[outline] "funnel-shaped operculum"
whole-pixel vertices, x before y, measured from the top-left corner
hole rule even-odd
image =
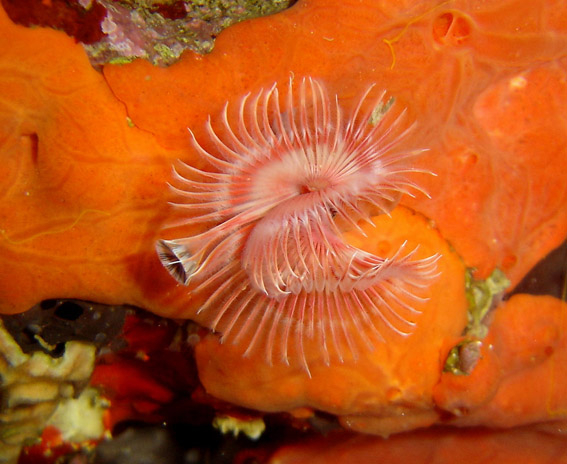
[[[423,290],[435,276],[437,256],[421,259],[414,258],[415,250],[400,249],[393,257],[378,257],[344,243],[341,233],[349,229],[361,230],[360,221],[370,222],[371,215],[389,213],[402,194],[422,190],[407,178],[407,173],[420,171],[411,167],[410,160],[421,151],[396,151],[396,145],[409,129],[402,126],[404,112],[393,113],[383,94],[374,102],[369,101],[370,87],[361,98],[349,117],[345,117],[337,100],[331,101],[322,84],[313,79],[305,79],[297,84],[291,79],[283,98],[277,86],[243,98],[235,121],[230,120],[227,105],[221,116],[222,129],[215,131],[209,119],[207,129],[215,150],[204,149],[191,133],[195,149],[212,166],[209,172],[181,163],[175,168],[172,188],[178,199],[175,205],[188,213],[177,225],[201,225],[202,232],[180,239],[158,241],[157,248],[162,263],[178,281],[207,296],[205,304],[197,311],[196,318],[222,334],[222,339],[241,344],[246,355],[257,349],[265,350],[267,360],[299,364],[308,371],[311,355],[307,356],[305,345],[315,341],[325,362],[359,356],[360,349],[372,349],[384,340],[385,330],[407,336],[415,325]],[[382,111],[378,119],[373,112],[377,107]]]

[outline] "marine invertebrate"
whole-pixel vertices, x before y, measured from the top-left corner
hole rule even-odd
[[[423,150],[403,151],[395,147],[411,127],[403,124],[404,111],[394,111],[382,92],[376,100],[369,99],[372,85],[361,97],[350,116],[345,117],[337,99],[333,102],[320,82],[311,78],[295,83],[292,77],[282,98],[277,85],[242,99],[235,122],[231,123],[227,103],[221,116],[222,128],[214,129],[210,117],[206,128],[215,148],[205,149],[191,132],[194,147],[213,169],[208,172],[181,162],[175,169],[173,190],[178,198],[177,206],[188,213],[175,225],[207,227],[184,238],[158,241],[157,250],[163,264],[175,278],[196,293],[205,291],[211,294],[199,310],[209,327],[222,333],[222,338],[244,346],[246,355],[262,345],[269,363],[276,357],[288,364],[295,359],[309,372],[304,346],[307,339],[316,340],[326,364],[335,358],[342,362],[348,355],[356,358],[360,347],[371,349],[391,332],[407,336],[415,324],[420,291],[435,274],[436,255],[419,260],[402,245],[393,256],[379,257],[349,245],[340,236],[345,230],[356,229],[363,233],[358,221],[371,222],[370,216],[389,212],[402,194],[421,189],[406,175],[411,172],[425,172],[412,167],[407,161]]]
[[[405,242],[407,250],[418,247],[414,258],[423,258],[437,254],[436,271],[440,276],[429,283],[427,290],[428,299],[419,305],[420,314],[411,336],[399,336],[389,330],[385,332],[387,343],[376,345],[376,349],[360,352],[357,359],[349,359],[326,366],[320,356],[321,348],[314,339],[305,344],[306,355],[309,360],[309,372],[281,363],[266,364],[262,350],[253,351],[249,357],[242,357],[242,347],[229,343],[221,343],[216,335],[206,336],[194,349],[200,380],[208,393],[215,397],[253,410],[268,411],[291,411],[302,406],[336,415],[343,426],[351,428],[356,416],[373,421],[371,433],[386,435],[418,427],[425,427],[439,420],[438,412],[433,410],[432,391],[438,383],[445,352],[459,340],[467,322],[467,303],[464,290],[465,270],[462,261],[429,220],[400,204],[389,213],[371,217],[372,223],[360,222],[366,237],[354,229],[340,236],[349,244],[373,255],[390,256]],[[372,331],[367,325],[364,330]]]

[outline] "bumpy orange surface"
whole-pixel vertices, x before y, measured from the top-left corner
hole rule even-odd
[[[150,133],[129,126],[125,108],[113,95],[102,76],[92,69],[81,47],[63,34],[50,30],[25,28],[11,25],[0,9],[0,54],[2,62],[0,74],[0,131],[1,149],[0,180],[0,299],[3,313],[22,312],[39,300],[59,295],[118,302],[130,301],[139,286],[140,255],[149,256],[156,230],[164,214],[166,195],[163,182],[169,175],[171,162],[183,153],[163,150]]]
[[[486,369],[487,380],[503,383],[489,392],[463,395],[462,404],[452,404],[451,391],[440,371],[447,350],[464,325],[463,293],[454,286],[465,265],[476,267],[481,277],[500,266],[515,284],[542,257],[567,237],[567,123],[563,114],[567,98],[567,5],[559,1],[408,1],[300,0],[292,9],[274,16],[240,24],[221,33],[214,52],[206,57],[187,54],[181,62],[165,70],[141,61],[125,66],[106,66],[102,75],[91,69],[81,48],[59,32],[13,26],[0,10],[0,301],[0,313],[21,312],[43,298],[72,297],[111,303],[133,303],[168,317],[192,317],[197,309],[184,288],[176,284],[158,262],[153,246],[169,216],[167,183],[173,159],[200,164],[185,131],[190,126],[201,140],[206,114],[217,115],[225,101],[294,75],[319,77],[347,108],[371,81],[389,90],[418,124],[406,143],[431,149],[417,163],[438,175],[422,182],[433,199],[403,199],[403,203],[433,221],[440,235],[423,222],[418,236],[438,236],[431,250],[442,253],[445,272],[434,285],[449,285],[447,295],[432,287],[432,295],[443,299],[423,310],[418,331],[410,338],[388,342],[387,348],[358,362],[313,372],[313,377],[232,357],[230,347],[219,347],[213,339],[205,341],[199,352],[202,375],[209,389],[228,399],[274,411],[307,405],[342,414],[345,425],[383,434],[435,422],[434,401],[451,412],[476,400],[479,406],[467,422],[497,424],[508,414],[519,424],[523,413],[533,421],[565,417],[566,392],[559,387],[558,360],[564,359],[565,329],[557,329],[554,353],[537,368],[521,364],[514,376],[501,367],[501,355]],[[507,398],[520,397],[522,384],[546,400],[514,410]],[[493,326],[512,339],[498,343],[507,348],[517,332],[497,319],[509,313],[497,308]],[[524,336],[525,360],[541,350]],[[548,390],[539,393],[539,374],[547,376]],[[552,316],[565,321],[565,306],[558,305]],[[528,321],[535,309],[521,311]],[[220,366],[218,359],[230,359],[231,365]],[[230,390],[224,385],[230,378],[235,384]],[[448,243],[463,260],[460,265]],[[405,217],[404,230],[414,223]],[[391,386],[378,391],[374,385]]]
[[[444,372],[434,392],[434,400],[438,406],[454,415],[450,423],[461,425],[480,425],[489,423],[497,427],[508,427],[543,422],[547,431],[567,433],[567,372],[564,367],[567,361],[567,304],[549,296],[515,295],[494,312],[489,335],[483,341],[479,363],[469,376],[456,376]]]
[[[236,25],[220,35],[215,52],[205,57],[190,54],[170,69],[155,68],[142,60],[127,66],[106,66],[103,77],[90,67],[80,47],[59,32],[14,27],[2,13],[0,43],[2,51],[2,171],[0,216],[2,272],[0,295],[3,312],[21,312],[39,299],[58,295],[138,303],[166,315],[186,315],[185,299],[177,292],[175,300],[157,301],[159,295],[175,290],[153,257],[153,243],[167,214],[165,185],[173,158],[193,159],[185,127],[200,132],[207,114],[217,114],[226,100],[293,75],[312,75],[321,79],[347,103],[372,81],[389,90],[417,121],[419,127],[408,144],[432,149],[420,161],[439,175],[426,184],[432,200],[405,201],[434,220],[468,265],[476,267],[485,275],[496,265],[505,269],[514,283],[542,256],[567,236],[566,190],[566,124],[559,108],[565,100],[565,36],[560,3],[546,2],[495,2],[471,9],[467,2],[408,2],[394,7],[390,2],[301,1],[285,13]]]
[[[216,338],[210,337],[197,347],[196,355],[202,383],[211,394],[256,409],[271,411],[287,410],[307,406],[341,416],[356,415],[373,418],[373,433],[387,434],[409,428],[429,425],[438,419],[433,409],[432,391],[438,380],[447,351],[456,342],[466,323],[466,301],[464,293],[464,268],[459,258],[424,218],[400,207],[393,211],[391,218],[384,215],[374,219],[375,228],[365,223],[363,227],[369,238],[347,233],[348,241],[372,253],[386,255],[393,253],[405,240],[411,250],[419,244],[419,255],[428,256],[439,252],[438,270],[441,275],[431,286],[426,304],[415,306],[423,312],[416,318],[417,328],[408,338],[392,333],[375,350],[361,354],[360,358],[329,367],[320,361],[311,364],[311,379],[301,367],[288,367],[281,363],[267,366],[261,352],[242,360],[240,347],[229,344],[221,345]],[[307,345],[312,357],[316,360],[317,347]],[[348,422],[356,418],[344,417],[343,421],[347,426],[355,427]]]

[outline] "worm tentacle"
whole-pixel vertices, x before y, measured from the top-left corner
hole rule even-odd
[[[437,256],[415,259],[416,250],[406,250],[405,244],[391,257],[378,257],[347,244],[342,237],[344,230],[355,229],[363,233],[360,221],[372,223],[371,217],[378,214],[388,214],[403,194],[427,193],[408,177],[407,173],[424,173],[408,164],[424,150],[396,151],[397,144],[413,128],[404,126],[405,110],[391,114],[392,100],[386,100],[384,91],[376,100],[371,102],[372,86],[363,94],[347,120],[337,98],[330,98],[322,83],[308,77],[297,83],[291,78],[282,98],[277,85],[243,97],[234,118],[230,118],[228,104],[223,107],[218,130],[209,117],[205,127],[212,145],[201,144],[190,130],[194,150],[209,164],[210,172],[181,162],[174,169],[171,188],[177,199],[175,206],[187,213],[175,226],[198,226],[200,231],[183,238],[159,241],[156,246],[160,260],[173,277],[196,293],[205,292],[207,299],[198,311],[199,319],[221,334],[222,340],[242,345],[245,357],[262,348],[268,363],[279,362],[297,365],[309,372],[313,356],[306,346],[319,346],[319,358],[326,364],[359,356],[361,350],[374,349],[389,332],[404,336],[412,333],[423,297],[419,296],[436,275]]]

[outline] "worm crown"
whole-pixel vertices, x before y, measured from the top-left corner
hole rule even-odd
[[[222,112],[220,129],[214,129],[209,117],[206,128],[214,149],[205,149],[190,131],[194,148],[211,167],[205,171],[180,161],[174,169],[172,189],[178,199],[174,205],[187,213],[179,224],[203,230],[184,238],[157,241],[157,253],[166,269],[192,292],[206,294],[206,301],[196,312],[194,318],[221,334],[223,340],[241,345],[246,356],[256,349],[264,350],[267,362],[279,361],[302,366],[308,372],[315,352],[327,364],[358,356],[360,349],[372,349],[384,340],[385,332],[407,335],[412,332],[422,299],[419,293],[435,275],[437,256],[415,260],[415,250],[406,250],[404,245],[390,258],[376,256],[349,245],[340,236],[345,230],[356,229],[364,233],[359,224],[377,214],[387,214],[396,204],[400,196],[422,190],[407,178],[407,173],[420,171],[411,167],[409,160],[423,151],[396,151],[396,145],[411,128],[402,129],[403,110],[395,116],[383,92],[374,103],[368,101],[372,86],[363,94],[351,114],[345,116],[337,99],[331,100],[323,85],[315,79],[309,78],[296,83],[291,79],[282,97],[277,85],[241,99],[236,118],[229,118],[227,104]]]

